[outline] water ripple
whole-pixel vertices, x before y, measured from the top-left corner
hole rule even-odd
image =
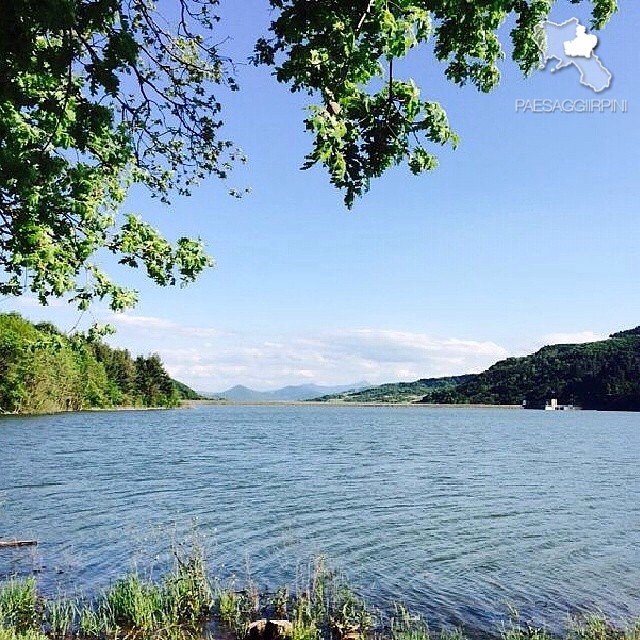
[[[598,608],[617,620],[640,614],[640,416],[634,414],[513,412],[382,408],[218,407],[165,412],[109,413],[0,419],[0,532],[7,537],[35,537],[41,542],[35,552],[13,552],[0,556],[0,575],[38,570],[43,588],[98,589],[133,565],[156,569],[167,565],[170,543],[190,534],[196,518],[213,569],[225,576],[248,573],[267,586],[299,580],[313,554],[327,553],[375,605],[400,599],[434,624],[458,624],[494,634],[512,604],[532,620],[551,626],[563,624],[569,612]]]

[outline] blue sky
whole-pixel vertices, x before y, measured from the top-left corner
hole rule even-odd
[[[164,208],[141,191],[133,193],[125,209],[141,212],[170,237],[186,234],[202,236],[218,264],[187,289],[163,289],[147,284],[141,274],[122,271],[122,278],[140,291],[141,302],[134,310],[115,317],[99,305],[81,323],[110,321],[119,331],[109,341],[137,353],[160,352],[171,373],[200,390],[216,391],[240,383],[262,390],[297,383],[341,384],[364,379],[372,383],[478,371],[508,355],[523,355],[546,343],[593,339],[640,324],[639,247],[640,50],[637,35],[640,18],[640,3],[622,0],[621,9],[601,35],[597,54],[613,75],[612,87],[599,95],[579,83],[576,68],[539,72],[524,80],[510,59],[503,61],[501,86],[489,95],[447,83],[428,50],[413,54],[402,70],[422,87],[424,95],[441,101],[462,141],[457,151],[440,152],[440,168],[417,179],[400,167],[376,182],[367,196],[348,212],[322,169],[298,170],[311,143],[302,126],[306,96],[294,95],[270,77],[270,69],[239,65],[236,74],[243,90],[223,97],[226,134],[248,153],[249,163],[235,172],[228,185],[211,178],[191,197]],[[270,20],[265,0],[222,1],[221,37],[231,36],[224,51],[242,62]],[[628,114],[515,113],[516,100],[627,99]],[[30,298],[0,302],[1,311],[17,310],[34,319],[49,318],[67,330],[75,324],[78,314],[59,302],[43,310]],[[559,1],[550,17],[558,23],[576,15],[587,25],[589,6]],[[251,186],[251,194],[237,201],[225,194],[229,185]]]

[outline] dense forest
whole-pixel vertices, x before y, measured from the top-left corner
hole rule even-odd
[[[428,403],[519,404],[526,400],[528,406],[539,406],[550,398],[557,398],[560,404],[572,404],[587,409],[622,410],[640,410],[640,327],[612,334],[608,340],[582,344],[570,344],[547,346],[533,354],[522,358],[511,358],[498,362],[484,372],[457,386],[434,390],[425,395],[421,402]]]
[[[132,357],[128,350],[112,348],[102,342],[90,340],[81,334],[66,335],[49,323],[33,324],[15,313],[0,314],[0,411],[11,413],[42,413],[95,408],[126,407],[174,407],[183,399],[197,398],[198,394],[185,385],[171,379],[158,355]]]

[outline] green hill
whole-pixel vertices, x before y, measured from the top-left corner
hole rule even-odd
[[[539,406],[552,397],[557,398],[560,404],[573,404],[586,409],[627,410],[640,410],[640,327],[612,334],[608,340],[582,344],[570,344],[547,346],[533,354],[522,358],[511,358],[498,362],[484,372],[457,386],[434,391],[419,402],[428,403],[521,404],[525,399],[529,406]]]
[[[201,400],[206,398],[197,392],[187,385],[175,379],[171,379],[175,391],[181,400]]]
[[[132,357],[128,350],[112,348],[102,342],[89,340],[81,334],[66,335],[50,323],[33,324],[16,313],[0,314],[0,412],[13,413],[41,413],[98,408],[135,407],[174,407],[184,398],[198,395],[192,389],[170,378],[158,354]]]
[[[473,374],[459,376],[422,379],[412,382],[389,383],[368,388],[361,391],[326,395],[315,399],[315,401],[330,402],[365,402],[388,403],[413,402],[437,390],[451,389],[474,378]]]

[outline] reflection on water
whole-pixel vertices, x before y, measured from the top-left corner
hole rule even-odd
[[[38,570],[44,589],[96,589],[132,566],[162,567],[172,542],[192,533],[195,521],[214,571],[224,576],[250,573],[260,586],[294,581],[314,554],[327,554],[375,605],[399,599],[437,624],[452,623],[493,632],[511,604],[535,620],[560,625],[572,610],[597,608],[619,620],[640,614],[640,414],[533,412],[494,410],[437,410],[425,408],[259,407],[210,406],[173,411],[96,413],[0,419],[0,537],[38,538],[38,550],[0,551],[0,574]]]

